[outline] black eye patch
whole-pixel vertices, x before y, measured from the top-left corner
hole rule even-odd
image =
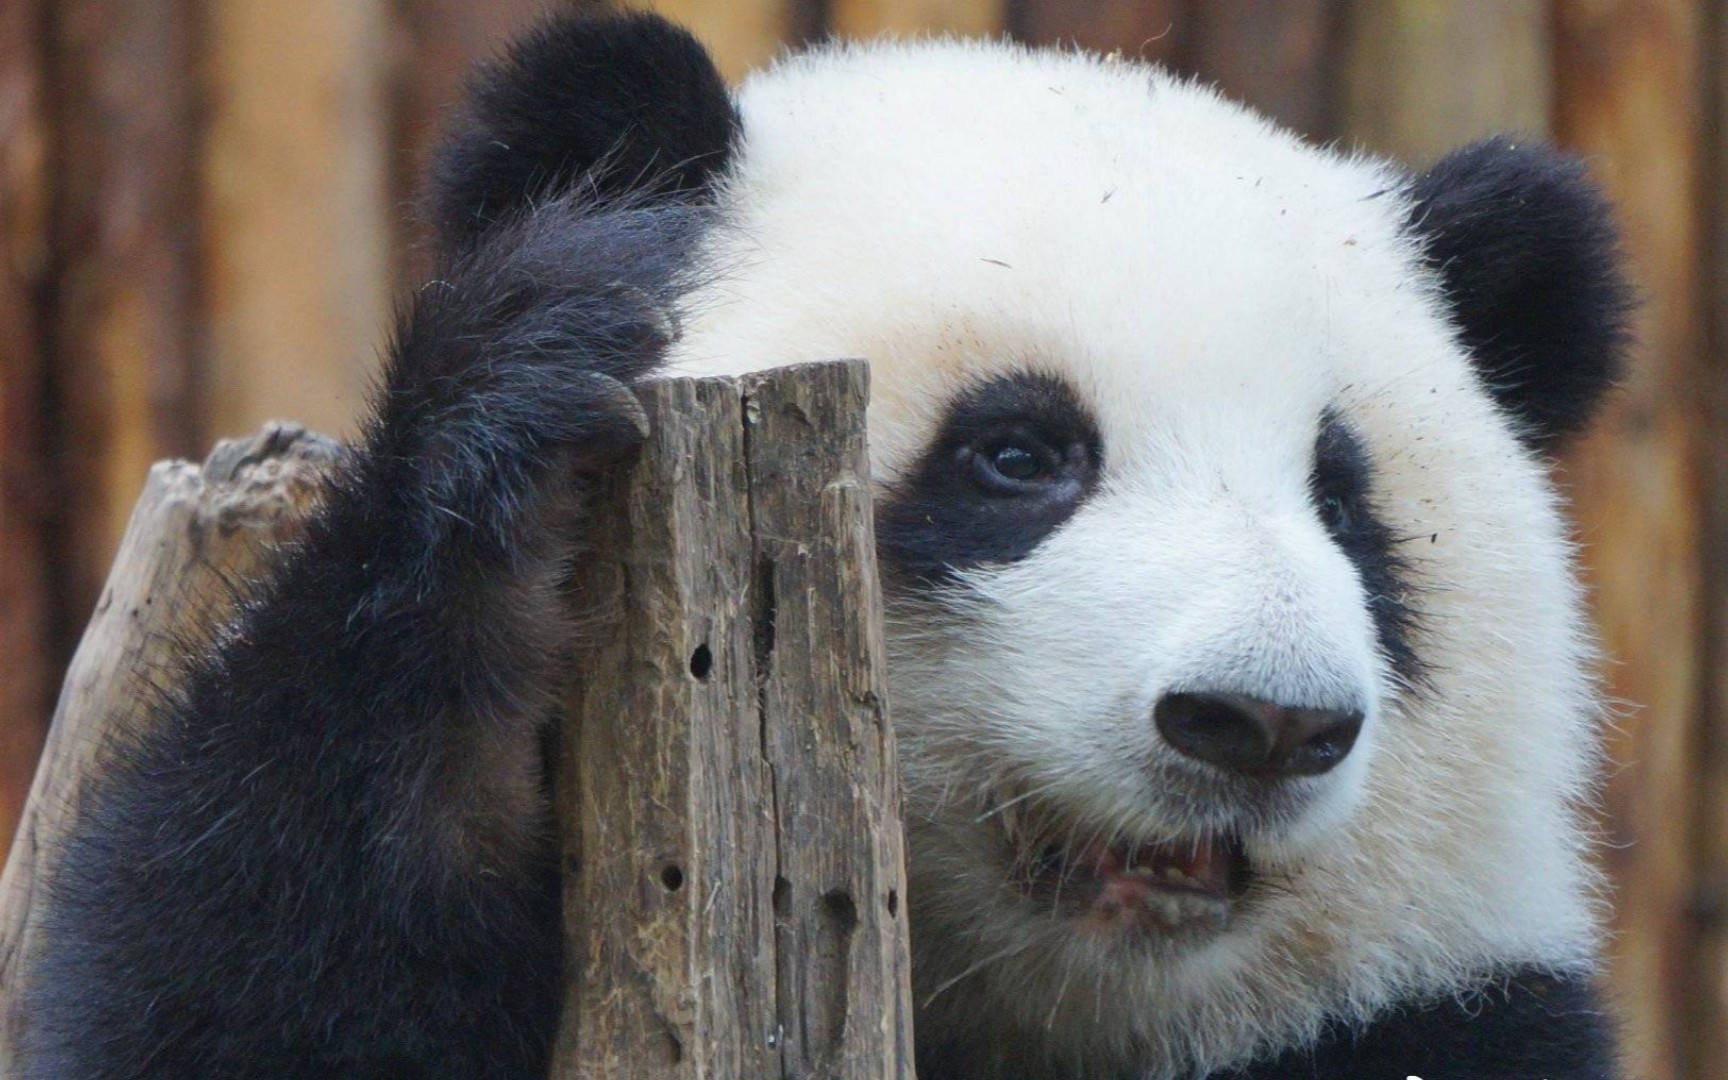
[[[1363,586],[1381,650],[1399,677],[1410,683],[1420,677],[1419,661],[1411,642],[1416,614],[1408,602],[1407,566],[1396,551],[1398,539],[1379,515],[1371,499],[1372,462],[1362,440],[1339,415],[1330,411],[1323,415],[1316,440],[1309,492],[1317,513],[1335,544],[1353,562]]]
[[[956,570],[1021,560],[1076,511],[1096,485],[1103,457],[1096,424],[1071,387],[1061,379],[1044,373],[1020,372],[984,382],[955,399],[930,445],[876,508],[877,542],[884,567],[903,582],[935,584],[951,581]]]

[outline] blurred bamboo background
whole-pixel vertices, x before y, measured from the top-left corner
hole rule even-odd
[[[543,0],[0,0],[0,842],[12,832],[67,654],[88,616],[147,466],[284,415],[333,433],[350,433],[396,296],[422,279],[428,264],[413,216],[416,181],[466,68],[549,5]],[[650,5],[694,28],[734,79],[791,45],[821,36],[942,31],[1119,50],[1192,72],[1304,132],[1419,162],[1494,130],[1546,136],[1584,153],[1617,201],[1643,296],[1636,373],[1599,430],[1559,465],[1573,498],[1615,697],[1632,704],[1614,732],[1606,830],[1618,912],[1612,978],[1627,1021],[1630,1074],[1638,1080],[1715,1080],[1728,1075],[1728,593],[1728,520],[1728,297],[1721,284],[1728,262],[1727,0],[661,0]]]

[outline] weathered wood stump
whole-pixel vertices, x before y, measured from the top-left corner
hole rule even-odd
[[[567,859],[568,996],[553,1077],[822,1078],[888,1080],[913,1074],[899,799],[886,689],[865,438],[866,366],[855,362],[810,365],[736,379],[666,380],[640,390],[654,432],[636,464],[599,494],[593,548],[583,556],[571,590],[582,629],[557,767],[560,826]],[[221,444],[202,468],[181,461],[156,466],[65,684],[52,732],[0,890],[0,1077],[18,1020],[21,963],[57,839],[74,821],[80,780],[100,768],[104,731],[145,721],[143,682],[175,671],[175,658],[233,614],[234,581],[257,573],[270,547],[294,536],[338,447],[292,426],[273,426],[251,441]]]
[[[615,613],[581,655],[560,775],[570,981],[556,1077],[887,1078],[911,1076],[909,978],[898,792],[886,689],[864,426],[867,369],[861,362],[802,366],[739,379],[678,380],[650,386],[643,398],[655,433],[632,473],[604,496],[607,529],[577,584],[580,609]]]
[[[36,776],[0,882],[0,1077],[12,1076],[11,1051],[21,1017],[12,1006],[22,992],[22,959],[30,946],[41,883],[51,867],[56,841],[73,822],[81,780],[98,767],[105,737],[117,729],[134,729],[147,719],[154,681],[173,671],[185,644],[202,640],[234,611],[235,584],[258,572],[270,549],[296,536],[319,491],[320,476],[341,451],[336,443],[291,424],[271,423],[252,439],[220,442],[203,464],[170,460],[154,465],[132,514],[105,587],[68,670]]]

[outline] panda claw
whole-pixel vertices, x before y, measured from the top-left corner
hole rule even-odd
[[[652,431],[649,417],[634,391],[621,381],[598,372],[584,372],[577,377],[580,384],[579,399],[584,412],[583,429],[575,446],[574,460],[577,466],[598,469],[624,464],[633,459]]]

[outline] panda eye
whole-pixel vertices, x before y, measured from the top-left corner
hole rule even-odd
[[[890,496],[878,504],[876,523],[879,549],[894,575],[907,582],[952,583],[963,569],[1011,564],[1026,557],[1076,513],[1103,478],[1104,448],[1096,420],[1078,392],[1058,375],[1023,369],[961,386],[946,405],[929,443],[892,486]]]
[[[1025,434],[1016,434],[1008,437],[966,447],[961,452],[962,463],[970,469],[974,483],[990,493],[1006,495],[1020,495],[1037,491],[1060,479],[1064,472],[1065,458],[1040,440]]]
[[[1334,533],[1347,533],[1354,530],[1356,523],[1356,508],[1352,499],[1340,492],[1329,491],[1320,494],[1320,515],[1325,526]]]
[[[1038,479],[1046,472],[1045,465],[1033,451],[1021,445],[1009,444],[997,449],[990,457],[990,466],[1001,475],[1014,481],[1027,482]]]
[[[1312,470],[1309,480],[1312,503],[1322,523],[1335,538],[1353,536],[1372,522],[1372,512],[1366,501],[1370,472],[1366,449],[1360,439],[1343,421],[1329,415],[1324,418],[1316,441]]]

